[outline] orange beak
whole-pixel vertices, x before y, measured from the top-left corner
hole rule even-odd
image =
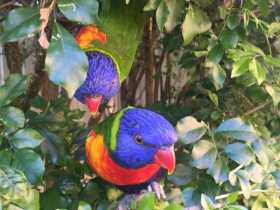
[[[175,168],[176,159],[175,156],[174,149],[173,147],[169,147],[167,148],[160,149],[156,152],[155,157],[155,163],[159,164],[159,165],[167,170],[169,175],[173,173]]]
[[[95,97],[87,97],[86,100],[86,104],[91,114],[94,115],[98,112],[99,107],[101,104],[103,97],[101,96],[97,96]]]

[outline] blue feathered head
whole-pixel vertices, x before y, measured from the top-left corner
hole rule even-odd
[[[91,113],[96,113],[100,104],[106,103],[115,95],[116,95],[120,87],[120,82],[118,68],[113,60],[110,56],[98,51],[95,51],[87,53],[89,64],[87,75],[85,80],[81,86],[76,90],[74,97],[82,103],[87,105]]]

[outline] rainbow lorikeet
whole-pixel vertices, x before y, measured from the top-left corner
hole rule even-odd
[[[120,83],[118,66],[114,60],[110,55],[105,52],[95,49],[97,50],[86,51],[89,65],[86,78],[80,87],[76,91],[74,97],[79,101],[84,104],[86,104],[90,112],[94,115],[98,110],[100,105],[108,103],[113,96],[116,95],[120,87]],[[89,44],[94,41],[98,41],[103,44],[105,44],[107,40],[106,34],[100,31],[94,26],[86,26],[81,28],[76,37],[76,41],[82,49],[86,49]]]
[[[175,130],[169,122],[159,114],[145,109],[129,107],[119,112],[112,117],[106,120],[96,129],[90,133],[86,141],[86,156],[88,164],[95,172],[98,175],[105,180],[115,185],[126,193],[136,193],[143,189],[146,189],[152,183],[158,181],[168,172],[169,174],[173,172],[175,167],[175,163],[174,144],[177,138]]]

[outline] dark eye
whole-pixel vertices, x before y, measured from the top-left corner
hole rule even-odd
[[[139,135],[135,135],[134,139],[137,144],[143,144],[144,142],[143,138]]]

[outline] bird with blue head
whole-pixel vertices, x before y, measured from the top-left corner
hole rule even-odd
[[[148,187],[153,183],[161,180],[166,173],[171,174],[175,168],[175,164],[174,143],[177,141],[176,132],[172,125],[162,116],[146,109],[130,107],[119,112],[112,117],[105,120],[100,126],[90,133],[86,142],[86,152],[87,162],[97,175],[116,186],[127,193],[136,193]]]
[[[111,56],[107,53],[100,50],[95,49],[90,51],[86,50],[88,61],[88,69],[87,73],[86,78],[79,88],[76,91],[74,96],[77,100],[86,105],[91,114],[96,114],[101,104],[106,104],[116,95],[120,88],[120,83],[119,72],[117,64]],[[82,49],[86,49],[89,44],[93,41],[98,41],[102,44],[106,44],[106,35],[98,30],[95,26],[87,26],[82,28],[79,32],[76,37],[77,42]]]

